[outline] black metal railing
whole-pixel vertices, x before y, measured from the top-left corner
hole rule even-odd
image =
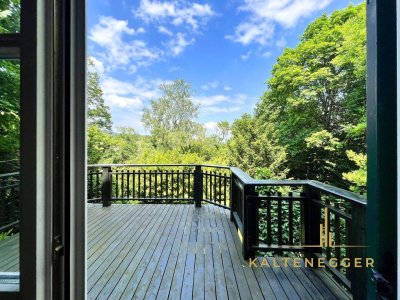
[[[258,254],[286,255],[303,257],[305,263],[314,259],[322,262],[324,266],[338,281],[349,289],[358,298],[362,298],[365,285],[365,268],[346,267],[339,263],[343,259],[365,258],[364,247],[347,247],[350,246],[364,246],[365,238],[365,217],[366,199],[356,194],[318,182],[309,180],[255,180],[238,168],[208,165],[90,165],[88,173],[88,202],[101,202],[105,207],[114,203],[129,203],[129,201],[137,201],[143,203],[195,203],[198,208],[203,201],[230,209],[231,219],[235,224],[242,242],[242,253],[245,259],[253,258]],[[338,263],[334,266],[328,262],[333,259]]]
[[[319,182],[308,180],[256,180],[252,178],[238,168],[232,168],[232,186],[231,219],[238,227],[242,240],[242,251],[245,259],[255,257],[257,252],[271,253],[279,255],[292,255],[299,252],[306,262],[320,259],[325,268],[342,284],[348,288],[357,299],[362,299],[365,286],[365,268],[355,268],[352,264],[349,268],[339,263],[343,259],[347,259],[346,264],[357,258],[365,259],[365,219],[366,199],[356,194]]]
[[[20,204],[19,197],[19,172],[14,172],[12,173],[0,174],[0,233],[15,233],[19,231]]]
[[[173,164],[165,165],[90,165],[88,168],[87,181],[88,179],[88,202],[97,203],[103,203],[104,207],[114,203],[130,203],[134,202],[147,203],[195,203],[198,207],[202,201],[211,203],[228,208],[230,199],[231,177],[231,172],[229,167],[209,165],[179,165]]]

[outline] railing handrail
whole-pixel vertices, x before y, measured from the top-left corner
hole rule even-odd
[[[310,180],[309,180],[307,184],[312,187],[316,188],[319,190],[334,196],[336,196],[349,201],[363,205],[367,205],[367,198],[363,196],[347,190],[343,189],[330,185],[318,181]]]
[[[99,167],[97,168],[104,167],[154,167],[194,167],[198,166],[212,168],[231,169],[231,167],[227,166],[216,165],[210,164],[91,164],[86,167]]]
[[[276,180],[272,179],[264,180],[255,179],[241,169],[237,167],[207,164],[92,164],[87,166],[90,167],[130,167],[191,167],[195,168],[196,166],[225,169],[230,170],[244,185],[269,186],[308,186],[316,188],[321,191],[361,205],[366,205],[367,201],[366,197],[347,190],[317,181],[313,180],[292,180],[288,179],[282,180]]]
[[[18,175],[20,175],[20,172],[12,172],[10,173],[6,173],[0,174],[0,178],[6,177],[10,177]]]
[[[254,179],[249,175],[239,168],[235,167],[231,167],[232,172],[242,183],[247,185],[266,186],[310,186],[316,188],[321,191],[325,193],[342,198],[351,202],[357,203],[363,205],[367,205],[367,199],[363,196],[347,190],[326,184],[318,181],[312,180],[262,180]]]

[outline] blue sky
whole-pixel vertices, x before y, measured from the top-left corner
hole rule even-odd
[[[192,85],[194,95],[193,99],[199,106],[199,120],[211,134],[217,122],[226,120],[231,122],[246,112],[251,112],[266,88],[265,83],[269,77],[274,63],[285,47],[295,47],[299,41],[299,37],[309,23],[323,13],[330,13],[335,10],[360,1],[337,0],[260,0],[194,1],[179,0],[173,1],[133,0],[88,0],[88,53],[93,59],[101,78],[101,85],[106,103],[110,106],[115,130],[120,126],[131,126],[141,133],[146,133],[140,121],[142,109],[160,95],[158,88],[159,84],[177,79],[184,79]]]

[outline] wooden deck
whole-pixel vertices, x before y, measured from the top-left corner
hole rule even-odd
[[[204,205],[200,208],[196,208],[192,205],[168,205],[164,204],[122,205],[115,204],[104,209],[101,205],[91,204],[88,208],[88,299],[245,299],[347,299],[351,298],[335,282],[320,269],[315,270],[308,268],[250,268],[247,261],[242,260],[240,245],[235,226],[229,219],[229,211],[213,205]],[[18,271],[18,257],[10,255],[4,257],[18,240],[10,238],[0,243],[0,271]]]

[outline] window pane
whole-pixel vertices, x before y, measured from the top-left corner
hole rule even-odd
[[[19,115],[20,99],[20,65],[19,60],[10,60],[0,59],[0,290],[18,289],[19,278],[19,226],[20,212],[19,189],[19,166],[20,132],[20,119]]]
[[[0,33],[15,33],[20,31],[20,0],[0,0]]]

